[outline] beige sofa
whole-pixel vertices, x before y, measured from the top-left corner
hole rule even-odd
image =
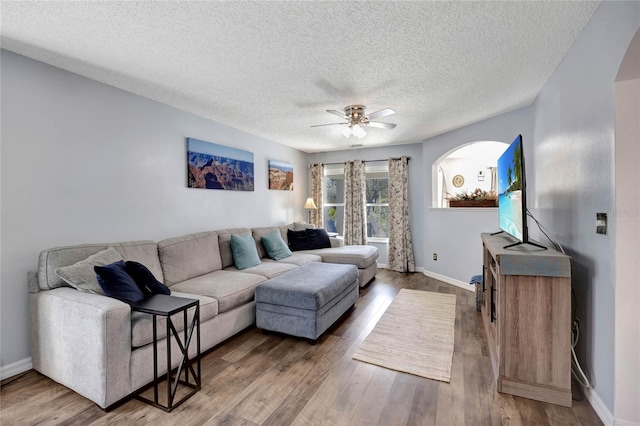
[[[82,292],[68,286],[55,272],[57,268],[72,265],[112,246],[123,259],[140,262],[171,289],[172,295],[200,299],[201,350],[205,351],[255,323],[254,289],[263,282],[310,262],[352,263],[359,267],[360,286],[365,285],[375,276],[377,249],[371,246],[339,246],[334,239],[335,247],[294,253],[279,261],[268,260],[260,242],[261,235],[277,230],[287,242],[287,230],[304,229],[305,224],[292,224],[280,227],[242,228],[203,232],[159,241],[137,241],[108,244],[93,244],[47,249],[40,254],[38,272],[29,275],[32,363],[36,370],[106,408],[118,402],[152,381],[152,326],[149,314],[131,313],[130,305],[104,295]],[[231,234],[253,235],[262,263],[257,266],[240,271],[234,266],[230,243]],[[160,319],[159,354],[166,351],[165,327]],[[159,373],[166,371],[166,359],[159,357]],[[175,322],[178,330],[183,329],[182,317],[176,317]],[[172,351],[179,351],[176,342],[172,340]],[[190,353],[195,352],[195,342],[191,342]]]

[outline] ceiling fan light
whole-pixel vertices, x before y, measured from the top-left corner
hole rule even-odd
[[[357,125],[354,125],[352,130],[352,134],[359,139],[360,139],[366,136],[366,133],[364,129],[360,125],[356,124]]]
[[[352,131],[351,127],[347,126],[347,128],[346,126],[342,132],[342,134],[345,138],[349,138],[351,136],[352,132]]]

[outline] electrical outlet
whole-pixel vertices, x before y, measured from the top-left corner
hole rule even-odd
[[[433,260],[436,261],[437,261],[437,253],[433,253]]]

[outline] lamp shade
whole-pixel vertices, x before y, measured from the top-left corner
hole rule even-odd
[[[358,124],[357,124],[353,126],[352,131],[353,136],[358,137],[356,138],[360,139],[367,135],[366,134],[365,130]]]
[[[313,209],[317,209],[317,207],[312,197],[308,197],[306,201],[304,207],[305,209],[309,209],[309,210]]]

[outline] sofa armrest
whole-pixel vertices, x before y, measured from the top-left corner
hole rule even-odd
[[[101,407],[105,408],[130,394],[131,320],[131,311],[129,305],[115,299],[99,295],[81,292],[71,288],[62,287],[30,295],[31,339],[32,363],[36,370],[91,400]]]
[[[336,247],[340,247],[344,246],[344,237],[338,236],[336,237],[330,237],[331,246],[332,248]]]

